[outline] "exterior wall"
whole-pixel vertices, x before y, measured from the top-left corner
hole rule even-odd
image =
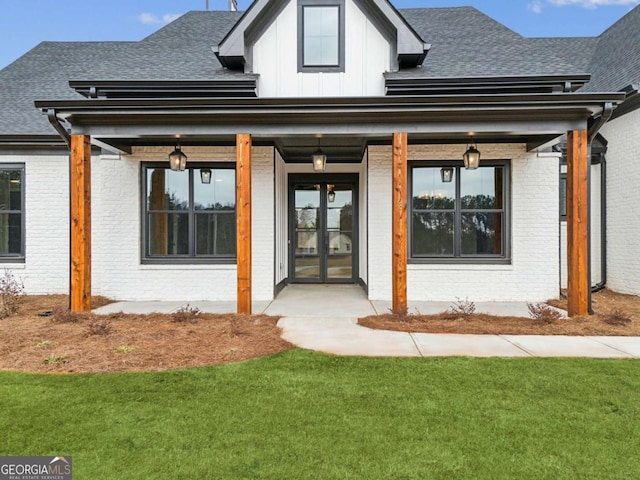
[[[25,163],[25,177],[24,181],[25,195],[24,213],[25,217],[25,263],[0,263],[0,269],[10,269],[14,276],[24,281],[26,294],[47,294],[68,293],[69,281],[69,155],[41,155],[39,156],[0,156],[0,163]]]
[[[636,110],[606,124],[600,132],[608,140],[607,163],[607,223],[608,287],[619,292],[640,295],[640,224],[640,191],[638,187],[640,181],[640,110]]]
[[[412,264],[408,265],[408,300],[413,301],[452,301],[458,298],[467,298],[472,301],[541,301],[558,296],[559,260],[558,236],[559,232],[558,213],[558,159],[556,155],[538,157],[536,153],[527,153],[524,145],[516,144],[483,145],[479,146],[484,159],[511,159],[511,239],[512,261],[510,265]],[[392,228],[391,181],[391,146],[371,146],[369,150],[369,208],[377,213],[369,219],[369,297],[375,300],[391,300],[391,248]],[[464,145],[409,145],[409,160],[459,160],[464,150]]]
[[[253,73],[260,74],[258,88],[260,97],[355,96],[384,96],[384,84],[383,73],[390,70],[391,54],[390,45],[374,26],[351,0],[345,0],[345,43],[345,71],[341,73],[298,73],[297,32],[297,2],[292,0],[256,42],[253,48]]]
[[[591,285],[595,285],[602,280],[601,265],[602,250],[601,241],[601,169],[600,165],[593,165],[591,168],[591,265]],[[561,288],[567,288],[567,222],[563,220],[560,225],[561,271]],[[561,172],[566,173],[566,166],[561,166]]]
[[[93,160],[92,167],[93,201],[92,205],[93,235],[93,293],[121,300],[182,300],[186,301],[209,300],[236,300],[236,265],[141,265],[141,173],[140,162],[165,160],[167,147],[146,147],[136,149],[132,155],[125,157],[105,155]],[[274,199],[273,147],[253,147],[252,152],[252,224],[253,300],[269,300],[273,298],[274,246]],[[235,161],[235,148],[184,148],[190,162],[205,161]]]

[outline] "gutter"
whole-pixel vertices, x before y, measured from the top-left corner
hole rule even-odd
[[[58,133],[65,142],[70,149],[71,143],[71,137],[68,131],[64,127],[58,117],[55,109],[48,109],[47,112],[47,117],[49,121],[53,127]]]
[[[588,261],[588,269],[587,273],[590,283],[591,281],[592,262],[591,257],[591,181],[591,156],[592,144],[595,137],[604,124],[611,118],[614,110],[614,106],[612,102],[605,102],[602,113],[594,123],[588,130],[587,137],[589,167],[587,171],[587,179],[588,193],[587,204],[589,207],[589,212],[587,224],[588,251],[587,255]],[[588,310],[589,314],[594,314],[592,306],[592,298],[593,288],[589,288],[588,295]],[[601,284],[600,289],[604,288],[606,281],[605,273],[603,271]],[[605,238],[605,244],[601,245],[601,248],[606,249],[606,236]],[[606,192],[601,192],[602,198],[606,198]],[[601,222],[603,214],[601,211]],[[606,222],[605,227],[604,231],[606,232]],[[604,215],[607,214],[605,209]]]

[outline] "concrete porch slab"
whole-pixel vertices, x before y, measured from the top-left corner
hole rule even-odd
[[[461,356],[484,357],[526,357],[531,355],[507,340],[496,335],[476,335],[442,334],[413,333],[412,336],[420,351],[423,356]]]
[[[363,289],[356,285],[339,285],[315,284],[311,285],[295,284],[286,287],[269,306],[264,313],[271,315],[277,315],[297,317],[314,316],[355,318],[376,314]]]
[[[510,336],[506,335],[503,337],[515,345],[530,353],[534,356],[543,357],[580,357],[603,358],[633,358],[633,355],[624,352],[606,345],[589,337],[563,336],[549,336],[527,335]]]
[[[197,308],[204,313],[235,313],[237,306],[235,301],[195,301],[191,302],[163,301],[124,301],[110,304],[93,310],[94,313],[105,315],[120,312],[130,314],[172,313],[183,307]],[[252,303],[252,309],[255,314],[263,313],[270,303],[269,301],[256,301]]]

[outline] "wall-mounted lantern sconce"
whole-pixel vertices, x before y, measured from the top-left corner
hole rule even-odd
[[[452,182],[454,169],[451,167],[444,167],[442,168],[441,169],[441,178],[442,182],[447,183],[448,183]]]
[[[184,171],[186,167],[187,157],[181,150],[180,144],[178,143],[174,151],[169,154],[169,159],[171,170],[178,171]]]
[[[481,155],[480,151],[477,150],[476,146],[473,142],[473,137],[471,137],[471,144],[463,155],[464,165],[466,169],[478,169]]]
[[[211,169],[205,168],[206,169],[201,169],[200,172],[201,180],[202,184],[209,184],[211,183],[212,173]]]
[[[335,202],[336,193],[335,193],[333,185],[329,185],[328,188],[328,202],[331,203]]]

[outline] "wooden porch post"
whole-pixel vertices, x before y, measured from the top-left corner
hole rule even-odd
[[[568,312],[569,316],[588,314],[588,299],[590,284],[588,272],[588,217],[589,213],[588,196],[588,172],[589,166],[587,136],[586,130],[576,130],[568,132],[567,151],[567,240],[568,274]]]
[[[74,312],[85,312],[91,310],[91,152],[90,137],[85,135],[71,135],[70,175],[70,207],[71,221],[70,230],[70,310]]]
[[[407,158],[408,150],[407,133],[394,133],[393,137],[392,188],[392,263],[392,311],[397,312],[407,311],[407,180]]]
[[[252,314],[252,258],[251,243],[252,239],[251,224],[251,134],[237,134],[236,139],[236,184],[237,196],[236,200],[237,222],[237,313]]]

